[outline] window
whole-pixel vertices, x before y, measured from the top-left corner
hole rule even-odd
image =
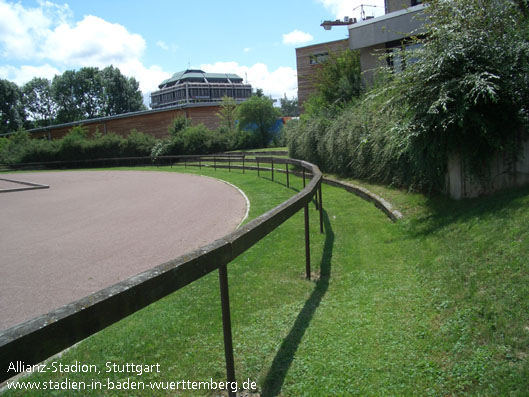
[[[328,52],[323,53],[315,54],[309,56],[309,61],[311,65],[315,64],[319,64],[327,60],[329,55]]]
[[[415,6],[422,3],[422,0],[411,0],[411,6]]]
[[[387,63],[392,69],[394,73],[398,73],[405,69],[406,65],[410,65],[418,61],[413,52],[421,48],[422,45],[418,43],[414,43],[408,44],[400,44],[400,45],[387,48]]]

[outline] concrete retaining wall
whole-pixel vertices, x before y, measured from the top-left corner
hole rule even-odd
[[[529,184],[529,139],[521,143],[521,151],[516,162],[511,154],[499,153],[490,161],[489,168],[485,173],[485,178],[479,178],[473,175],[469,172],[468,167],[458,154],[451,155],[448,160],[448,168],[446,178],[446,191],[449,196],[454,199],[459,199],[476,197],[494,192],[502,189]]]

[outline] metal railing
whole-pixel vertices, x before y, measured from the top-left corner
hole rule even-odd
[[[305,264],[306,276],[310,280],[309,204],[315,196],[320,218],[320,230],[323,234],[322,196],[321,192],[322,174],[316,165],[303,161],[284,158],[258,157],[251,159],[236,155],[217,155],[213,156],[169,156],[159,159],[162,163],[167,161],[171,166],[198,166],[247,170],[252,169],[262,172],[271,172],[273,180],[274,164],[284,164],[285,170],[276,168],[275,172],[285,172],[287,176],[293,172],[303,178],[303,190],[264,214],[243,225],[235,231],[203,247],[146,271],[46,314],[12,327],[0,333],[0,383],[15,375],[7,372],[10,362],[22,361],[27,365],[36,364],[44,360],[179,289],[218,269],[222,311],[227,380],[235,383],[235,376],[232,340],[227,269],[228,263],[247,250],[300,210],[304,209],[305,248],[306,256]],[[123,161],[142,160],[142,158],[128,158]],[[64,162],[52,164],[59,166],[67,166]],[[298,171],[289,170],[289,166],[294,166]],[[117,159],[99,159],[103,162]],[[256,166],[246,164],[253,161]],[[271,167],[262,167],[264,163]],[[235,395],[229,390],[229,395]]]

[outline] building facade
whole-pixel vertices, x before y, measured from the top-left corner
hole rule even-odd
[[[423,3],[418,0],[385,0],[386,14],[379,17],[365,20],[348,26],[349,34],[349,48],[353,50],[359,50],[360,62],[364,83],[368,86],[373,83],[374,71],[387,63],[397,72],[405,66],[401,63],[402,57],[400,52],[413,46],[410,40],[411,36],[421,35],[424,22]]]
[[[315,75],[322,62],[326,60],[330,53],[338,53],[348,49],[348,39],[344,39],[300,48],[296,48],[297,79],[298,83],[298,103],[301,109],[303,104],[314,91],[315,91],[314,82]]]
[[[193,70],[189,69],[174,74],[172,77],[164,81],[158,86],[159,90],[151,93],[151,108],[156,109],[194,103],[217,103],[222,101],[225,96],[234,98],[237,102],[241,102],[250,97],[252,93],[252,86],[244,83],[242,78],[235,74],[213,73],[206,73],[201,70]]]
[[[367,87],[373,83],[374,71],[381,66],[388,64],[397,72],[405,66],[402,62],[401,52],[413,45],[409,37],[421,34],[424,21],[423,5],[421,0],[385,0],[385,15],[376,18],[370,17],[359,21],[355,18],[344,17],[344,21],[324,21],[321,26],[328,30],[333,27],[339,28],[344,25],[348,30],[348,39],[313,45],[296,49],[298,84],[298,102],[301,110],[303,108],[303,104],[314,90],[313,79],[319,65],[331,51],[342,51],[347,48],[358,51],[360,58],[360,66],[364,83]]]
[[[190,121],[191,125],[203,124],[210,129],[218,128],[220,124],[217,114],[219,110],[219,103],[210,104],[196,103],[164,108],[91,119],[39,128],[30,130],[31,136],[35,138],[41,138],[56,139],[64,137],[74,126],[81,125],[87,128],[89,135],[93,135],[96,131],[103,134],[112,133],[125,137],[129,134],[132,129],[154,136],[156,138],[164,138],[169,136],[168,129],[175,117],[184,117]]]

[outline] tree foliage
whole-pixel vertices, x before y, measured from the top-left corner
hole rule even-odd
[[[0,83],[0,99],[2,104],[1,123],[1,132],[13,132],[21,126],[36,127],[71,122],[144,110],[142,93],[139,89],[139,83],[133,78],[129,78],[121,74],[120,70],[110,66],[102,70],[95,67],[84,67],[77,71],[73,70],[66,71],[61,75],[56,75],[51,82],[44,78],[34,78],[20,88],[14,83],[2,79]]]
[[[101,71],[104,89],[104,111],[105,115],[114,115],[137,111],[144,109],[142,93],[139,89],[139,84],[135,78],[131,77],[127,77],[122,74],[119,69],[112,66],[109,66]]]
[[[413,116],[408,128],[407,136],[417,162],[435,164],[432,176],[441,180],[444,176],[447,155],[455,152],[465,158],[475,173],[479,174],[492,155],[500,151],[512,151],[529,123],[529,35],[526,1],[496,0],[430,0],[428,8],[427,38],[422,41],[423,47],[414,56],[420,60],[407,68],[397,80],[400,94],[396,99],[408,103]]]
[[[361,72],[359,56],[358,52],[347,49],[341,52],[330,52],[327,59],[323,62],[313,78],[313,81],[316,91],[304,106],[308,113],[317,113],[323,111],[329,112],[336,114],[342,109],[346,107],[353,101],[361,96],[364,91],[361,76]]]
[[[269,143],[271,139],[271,130],[280,114],[279,109],[275,108],[271,99],[264,96],[260,96],[254,95],[239,105],[239,125],[241,130],[252,130],[256,134],[258,143],[260,147],[266,147]]]
[[[296,156],[316,161],[325,170],[383,182],[431,190],[443,190],[448,158],[453,152],[464,158],[475,176],[485,176],[491,156],[499,152],[507,153],[513,162],[521,139],[527,135],[529,123],[529,35],[528,4],[527,0],[430,0],[426,8],[425,35],[418,50],[401,52],[406,68],[400,73],[381,73],[378,85],[356,101],[352,95],[350,104],[345,106],[331,106],[346,97],[336,86],[332,89],[327,88],[339,80],[331,63],[321,69],[324,76],[336,76],[325,80],[320,78],[319,92],[309,102],[301,122],[287,129],[288,146]]]
[[[22,101],[22,94],[19,88],[16,84],[4,79],[0,79],[0,133],[4,133],[13,132],[22,127],[25,119],[25,116]]]
[[[22,87],[23,103],[24,108],[29,119],[32,120],[35,127],[49,126],[56,116],[57,108],[52,96],[52,92],[51,81],[45,78],[41,78],[35,77]]]
[[[217,115],[220,121],[220,127],[226,131],[230,131],[234,130],[236,123],[238,115],[238,106],[234,98],[230,97],[224,96],[220,105],[220,109]]]
[[[102,70],[94,67],[85,67],[77,71],[67,71],[53,79],[52,88],[53,97],[58,107],[57,122],[69,122],[98,117],[109,116],[146,109],[142,101],[142,95],[137,81],[133,78],[128,78],[122,75],[119,69],[110,66]]]
[[[300,112],[299,111],[298,102],[297,98],[289,99],[287,98],[286,93],[283,98],[280,99],[280,103],[281,115],[285,117],[295,117],[299,116]]]

